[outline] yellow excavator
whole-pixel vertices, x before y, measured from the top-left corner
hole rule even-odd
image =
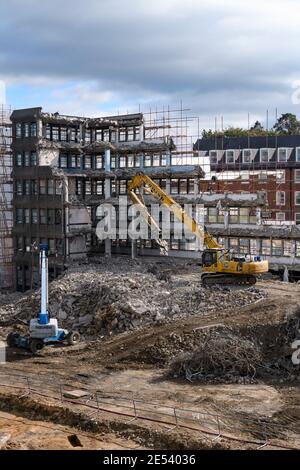
[[[160,236],[160,228],[148,211],[143,196],[145,194],[149,194],[170,210],[179,221],[183,223],[199,240],[203,241],[205,248],[202,254],[202,271],[201,280],[203,284],[207,286],[215,284],[248,285],[252,285],[256,283],[257,275],[268,272],[268,261],[262,261],[259,257],[246,255],[237,255],[222,247],[208,232],[204,226],[204,230],[199,226],[193,217],[189,216],[179,204],[167,194],[148,176],[142,173],[137,173],[128,184],[128,194],[134,204],[138,204],[141,212],[152,229],[152,233],[156,234],[154,237],[165,253],[167,250],[167,243]]]

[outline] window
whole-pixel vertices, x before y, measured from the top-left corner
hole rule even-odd
[[[293,241],[289,240],[284,240],[283,243],[283,255],[286,256],[291,256],[293,252]]]
[[[115,169],[116,167],[117,161],[117,157],[115,156],[111,156],[111,169]]]
[[[294,173],[294,177],[296,178],[294,178],[295,182],[299,183],[300,181],[300,169],[296,169]]]
[[[29,137],[30,133],[30,127],[29,123],[25,123],[24,126],[24,137],[27,138]]]
[[[276,204],[279,205],[285,205],[285,192],[283,191],[277,191],[276,194]]]
[[[41,179],[39,183],[39,194],[42,195],[46,195],[47,193],[47,180],[45,179]]]
[[[105,129],[104,131],[103,129],[103,141],[105,142],[109,142],[110,138],[110,133],[109,129]]]
[[[30,165],[30,156],[31,158],[30,152],[25,152],[24,155],[24,166],[29,167]]]
[[[278,162],[286,162],[287,160],[287,149],[285,148],[278,148]]]
[[[300,192],[298,191],[296,191],[295,194],[295,205],[300,205]]]
[[[32,151],[34,152],[31,152],[30,161],[30,165],[32,166],[36,166],[37,164],[37,156],[36,152]]]
[[[270,157],[270,149],[266,148],[261,148],[260,151],[260,162],[268,162]]]
[[[22,138],[22,124],[20,123],[16,123],[16,138]]]
[[[54,180],[52,179],[48,179],[48,194],[50,195],[54,195]]]
[[[263,238],[261,247],[262,253],[262,255],[270,255],[271,253],[271,241],[268,239],[264,239]]]
[[[19,167],[23,166],[23,157],[21,152],[18,152],[16,156],[16,166],[20,166]]]
[[[296,225],[300,225],[300,213],[295,213],[295,221]]]
[[[16,193],[18,196],[22,196],[23,194],[23,181],[21,180],[17,180],[16,183]]]
[[[30,136],[32,137],[36,137],[37,135],[37,126],[36,122],[32,122],[30,125]]]
[[[60,158],[60,168],[67,168],[68,166],[68,159],[67,155],[61,155]]]
[[[49,140],[51,140],[51,126],[48,124],[47,123],[45,130],[45,138]]]
[[[119,194],[122,195],[126,195],[127,193],[127,181],[125,180],[120,180],[119,183]]]
[[[234,150],[226,150],[226,163],[234,163]]]
[[[25,224],[29,224],[30,222],[30,209],[26,208],[25,210],[24,208],[24,222]]]
[[[112,142],[116,142],[116,131],[112,130],[114,131],[111,131],[110,136],[110,141]]]
[[[130,168],[134,167],[134,155],[128,155],[127,158],[127,164],[128,168]]]
[[[23,251],[23,238],[22,236],[20,237],[16,237],[16,247],[17,251]]]
[[[25,180],[24,183],[24,191],[25,195],[30,195],[31,193],[31,181],[29,180]]]
[[[88,180],[88,178],[85,182],[85,194],[86,196],[90,196],[91,194],[91,180]]]
[[[249,221],[249,208],[240,208],[240,223],[243,224],[247,224]]]
[[[208,207],[208,222],[211,223],[217,223],[217,208],[214,208],[210,207],[209,209]]]
[[[239,241],[239,252],[243,254],[248,254],[250,252],[249,239],[243,238],[242,237]]]
[[[296,150],[296,162],[300,162],[300,147],[297,147]]]
[[[126,158],[126,156],[120,156],[119,161],[119,167],[121,168],[125,168],[127,163]]]
[[[83,192],[83,183],[81,179],[76,179],[76,195],[78,196],[82,196]]]
[[[251,149],[243,149],[243,163],[250,163],[251,161],[251,153],[252,155]]]
[[[280,222],[283,221],[285,221],[285,212],[277,212],[276,215],[276,220]]]
[[[178,179],[172,178],[171,181],[171,194],[178,194]]]
[[[103,167],[103,156],[101,155],[96,155],[95,159],[96,169],[102,169]]]
[[[77,128],[71,128],[70,135],[71,142],[77,142]]]
[[[40,224],[47,224],[47,209],[40,209]]]
[[[94,188],[94,193],[97,195],[103,195],[104,191],[103,190],[103,181],[101,180],[96,180]]]
[[[55,239],[53,238],[49,238],[49,253],[52,255],[54,255],[56,250],[55,249]]]
[[[96,129],[95,135],[96,137],[96,141],[102,141],[102,129]]]
[[[151,155],[145,154],[144,157],[144,166],[146,167],[150,167],[152,163],[151,160]]]
[[[84,137],[84,141],[86,144],[90,144],[91,143],[92,133],[91,129],[85,129]]]
[[[276,182],[279,183],[284,183],[285,181],[285,172],[284,170],[282,171],[277,171],[276,174]]]
[[[120,129],[119,132],[119,141],[121,142],[125,142],[126,140],[126,130],[124,129]]]
[[[129,129],[128,127],[127,134],[127,140],[129,141],[133,141],[134,139],[134,128],[130,127]]]
[[[32,195],[36,195],[38,194],[37,187],[37,180],[31,180],[31,193]]]
[[[267,181],[268,177],[268,173],[265,171],[261,171],[259,174],[259,180],[260,182],[264,182]]]
[[[187,194],[188,190],[188,180],[186,179],[181,178],[179,181],[179,193],[182,194]]]
[[[274,240],[273,238],[272,243],[272,255],[277,256],[282,256],[283,254],[283,245],[282,240]]]
[[[217,150],[211,150],[209,151],[210,163],[213,164],[217,164],[217,160],[218,154]]]
[[[65,127],[61,127],[60,130],[60,140],[66,142],[67,140],[67,128]]]
[[[52,128],[52,140],[55,141],[59,141],[59,128],[60,127],[54,126]]]
[[[156,166],[154,167],[160,166],[160,155],[153,155],[152,158],[152,166]]]
[[[54,225],[55,223],[55,210],[53,209],[48,209],[47,214],[47,224],[50,225]]]
[[[62,190],[63,184],[61,180],[56,180],[55,183],[55,193],[56,195],[60,195],[62,194]]]
[[[38,222],[38,210],[36,209],[32,209],[31,212],[31,223],[33,224],[37,224]]]
[[[16,210],[16,223],[19,224],[23,224],[23,210],[24,209],[18,208]]]
[[[62,213],[61,209],[55,209],[55,224],[57,225],[61,224],[62,220]]]
[[[231,208],[233,207],[229,208],[229,222],[233,224],[238,223],[239,221],[239,213],[238,208]]]
[[[74,155],[72,155],[71,158],[71,168],[80,168],[81,162],[80,156]]]
[[[92,157],[87,155],[85,155],[84,160],[84,168],[86,169],[90,169],[92,166]]]
[[[135,133],[134,140],[140,140],[140,129],[137,125],[137,127],[135,127]]]

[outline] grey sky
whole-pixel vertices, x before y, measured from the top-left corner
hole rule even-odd
[[[265,110],[269,108],[271,116],[277,106],[278,112],[291,111],[298,114],[298,107],[291,100],[293,82],[300,79],[300,67],[298,47],[300,40],[300,3],[293,0],[253,0],[249,3],[233,0],[187,0],[183,1],[171,0],[88,0],[84,2],[65,0],[46,2],[35,0],[12,0],[2,3],[0,21],[0,78],[5,79],[9,88],[26,86],[45,91],[45,102],[40,103],[48,108],[57,108],[62,112],[95,112],[119,109],[136,109],[139,103],[143,106],[177,104],[180,100],[200,116],[202,125],[213,125],[215,115],[223,115],[227,124],[246,124],[248,111],[255,118],[265,119]]]

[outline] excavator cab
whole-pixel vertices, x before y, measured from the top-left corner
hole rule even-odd
[[[202,254],[202,265],[206,267],[207,267],[218,264],[217,263],[217,251],[215,250],[204,250]]]

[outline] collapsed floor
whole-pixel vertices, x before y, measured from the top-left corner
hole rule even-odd
[[[8,361],[0,369],[0,373],[22,374],[42,385],[47,381],[57,385],[71,383],[78,388],[98,389],[106,397],[126,396],[159,403],[161,407],[169,406],[221,413],[223,423],[234,422],[236,437],[246,439],[261,436],[261,427],[266,426],[281,445],[300,446],[299,366],[291,362],[292,342],[299,339],[300,303],[300,286],[270,280],[260,281],[256,288],[230,289],[219,287],[213,291],[201,288],[199,266],[183,262],[144,260],[131,261],[124,258],[91,265],[74,266],[67,274],[50,285],[50,309],[64,326],[79,327],[83,336],[83,341],[79,348],[47,348],[37,357],[18,351],[8,351]],[[21,296],[3,299],[0,312],[2,337],[16,325],[24,332],[26,320],[38,312],[39,299],[37,293]],[[257,421],[251,431],[244,429],[248,419]],[[222,438],[218,443],[225,448],[233,444]],[[273,430],[275,425],[280,427],[280,433]],[[191,437],[186,429],[183,435]],[[237,446],[247,447],[246,442]],[[200,441],[194,446],[204,445]]]

